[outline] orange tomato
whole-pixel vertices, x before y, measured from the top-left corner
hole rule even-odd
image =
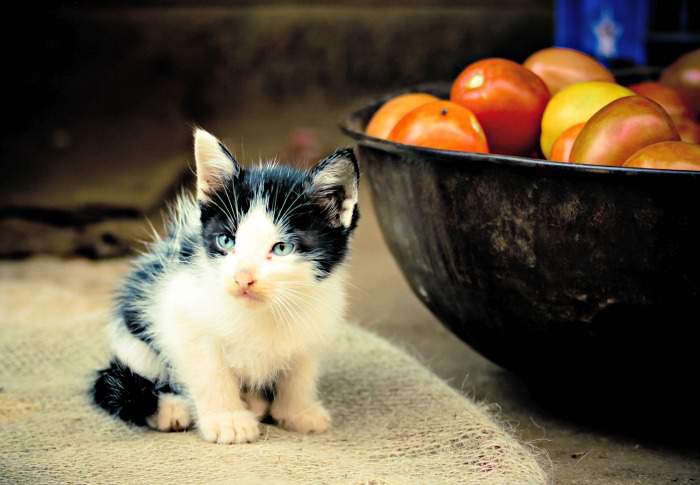
[[[590,56],[577,50],[567,48],[551,47],[535,52],[522,65],[539,76],[545,82],[552,96],[571,84],[589,81],[596,81],[615,82],[615,78],[607,68]]]
[[[575,140],[585,125],[585,123],[579,123],[572,126],[566,130],[557,138],[552,147],[550,157],[550,161],[568,162]]]
[[[489,149],[485,134],[477,119],[473,113],[467,109],[447,101],[437,101],[420,106],[404,116],[394,128],[389,136],[389,140],[404,144],[425,147],[448,150],[488,153]]]
[[[700,170],[700,146],[693,144],[680,141],[669,141],[646,146],[629,157],[622,166],[633,168],[646,168],[676,170]]]
[[[437,101],[437,97],[424,93],[410,93],[397,96],[383,104],[380,109],[376,111],[365,130],[368,135],[378,138],[386,139],[389,135],[395,126],[407,113],[420,106],[427,103]]]
[[[689,108],[683,100],[678,92],[673,88],[657,82],[649,81],[630,85],[629,88],[637,94],[651,99],[661,105],[671,117],[684,116],[688,116],[690,112]]]
[[[540,78],[531,71],[516,63],[505,59],[493,58],[479,61],[470,65],[457,77],[452,86],[450,100],[473,112],[486,132],[490,148],[493,153],[521,155],[531,153],[536,146],[540,132],[540,122],[550,96],[548,88]]]

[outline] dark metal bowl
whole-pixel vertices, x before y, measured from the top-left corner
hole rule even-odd
[[[350,115],[342,124],[343,131],[358,142],[358,156],[371,185],[374,203],[385,240],[416,295],[456,335],[491,360],[521,376],[544,403],[567,414],[659,436],[697,440],[698,381],[700,304],[700,173],[562,164],[528,158],[435,150],[402,145],[366,136],[363,130],[374,111],[396,92]],[[405,91],[428,91],[446,98],[448,86],[419,86]]]

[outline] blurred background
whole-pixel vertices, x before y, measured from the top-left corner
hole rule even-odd
[[[0,256],[17,257],[38,253],[99,257],[125,254],[133,244],[144,216],[155,216],[164,201],[189,173],[191,127],[197,124],[221,136],[244,162],[275,156],[292,163],[310,161],[336,146],[350,143],[337,129],[338,119],[374,96],[416,83],[451,80],[471,61],[497,55],[519,61],[541,48],[556,43],[585,50],[616,67],[644,64],[664,66],[699,43],[700,3],[686,0],[581,0],[553,2],[549,0],[387,1],[378,0],[290,1],[172,1],[143,2],[115,1],[27,2],[7,8],[7,84],[2,93],[2,177],[0,183]],[[607,37],[615,49],[597,48]]]
[[[453,80],[471,61],[496,56],[522,61],[536,50],[555,44],[583,49],[616,69],[639,69],[648,75],[700,45],[700,2],[693,0],[559,0],[405,0],[256,1],[252,0],[80,1],[42,3],[34,1],[6,8],[7,56],[6,85],[2,92],[0,199],[0,259],[0,277],[19,280],[46,273],[59,284],[87,290],[86,283],[77,283],[61,272],[67,262],[92,268],[91,288],[104,303],[126,266],[126,259],[149,235],[148,219],[158,229],[165,201],[192,178],[191,132],[199,125],[220,137],[244,164],[274,157],[304,167],[336,147],[352,144],[338,129],[338,120],[372,99],[410,84]],[[354,243],[352,318],[407,348],[457,388],[479,399],[500,404],[506,420],[513,423],[524,437],[549,450],[562,483],[688,483],[700,474],[700,458],[696,451],[673,449],[563,421],[538,407],[517,380],[484,359],[446,332],[412,295],[383,243],[364,181],[361,202],[363,218]]]
[[[143,215],[152,215],[189,171],[192,126],[199,125],[221,137],[243,162],[276,156],[291,163],[315,158],[336,146],[350,143],[336,128],[339,118],[375,95],[418,82],[452,79],[470,60],[492,55],[520,58],[552,42],[552,7],[548,1],[507,0],[499,2],[420,2],[342,1],[328,2],[250,1],[212,2],[67,2],[50,6],[39,5],[13,10],[8,17],[9,87],[3,91],[3,175],[0,202],[0,255],[19,256],[41,252],[97,257],[124,254],[134,238],[130,221],[141,227]]]

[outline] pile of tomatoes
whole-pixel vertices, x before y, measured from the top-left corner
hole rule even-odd
[[[686,170],[700,170],[700,125],[697,121],[700,113],[700,49],[684,55],[664,71],[659,81],[648,81],[626,87],[616,83],[612,73],[590,56],[576,50],[553,47],[536,52],[522,64],[499,58],[484,59],[466,67],[452,85],[449,102],[423,92],[404,94],[387,101],[373,116],[366,128],[367,135],[409,145],[449,150],[535,157],[566,163]]]

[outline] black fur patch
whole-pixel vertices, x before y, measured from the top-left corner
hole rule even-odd
[[[148,289],[165,270],[162,260],[155,256],[146,256],[135,261],[133,269],[126,278],[117,297],[117,310],[129,332],[146,343],[151,344],[151,338],[148,332],[149,323],[145,317],[143,309],[148,303]]]
[[[94,403],[112,415],[118,417],[123,420],[141,426],[146,426],[145,418],[152,415],[158,410],[158,394],[162,392],[175,392],[167,385],[159,385],[135,373],[120,361],[113,359],[108,367],[97,372],[97,377],[91,391],[91,396]]]
[[[122,319],[129,332],[152,347],[157,352],[148,330],[150,324],[143,310],[150,305],[150,287],[168,271],[168,265],[177,264],[190,264],[195,256],[198,248],[201,244],[201,239],[199,233],[191,232],[184,234],[168,234],[167,238],[157,243],[150,252],[136,260],[133,264],[133,268],[124,281],[116,299],[117,313]],[[184,231],[184,227],[179,230]]]

